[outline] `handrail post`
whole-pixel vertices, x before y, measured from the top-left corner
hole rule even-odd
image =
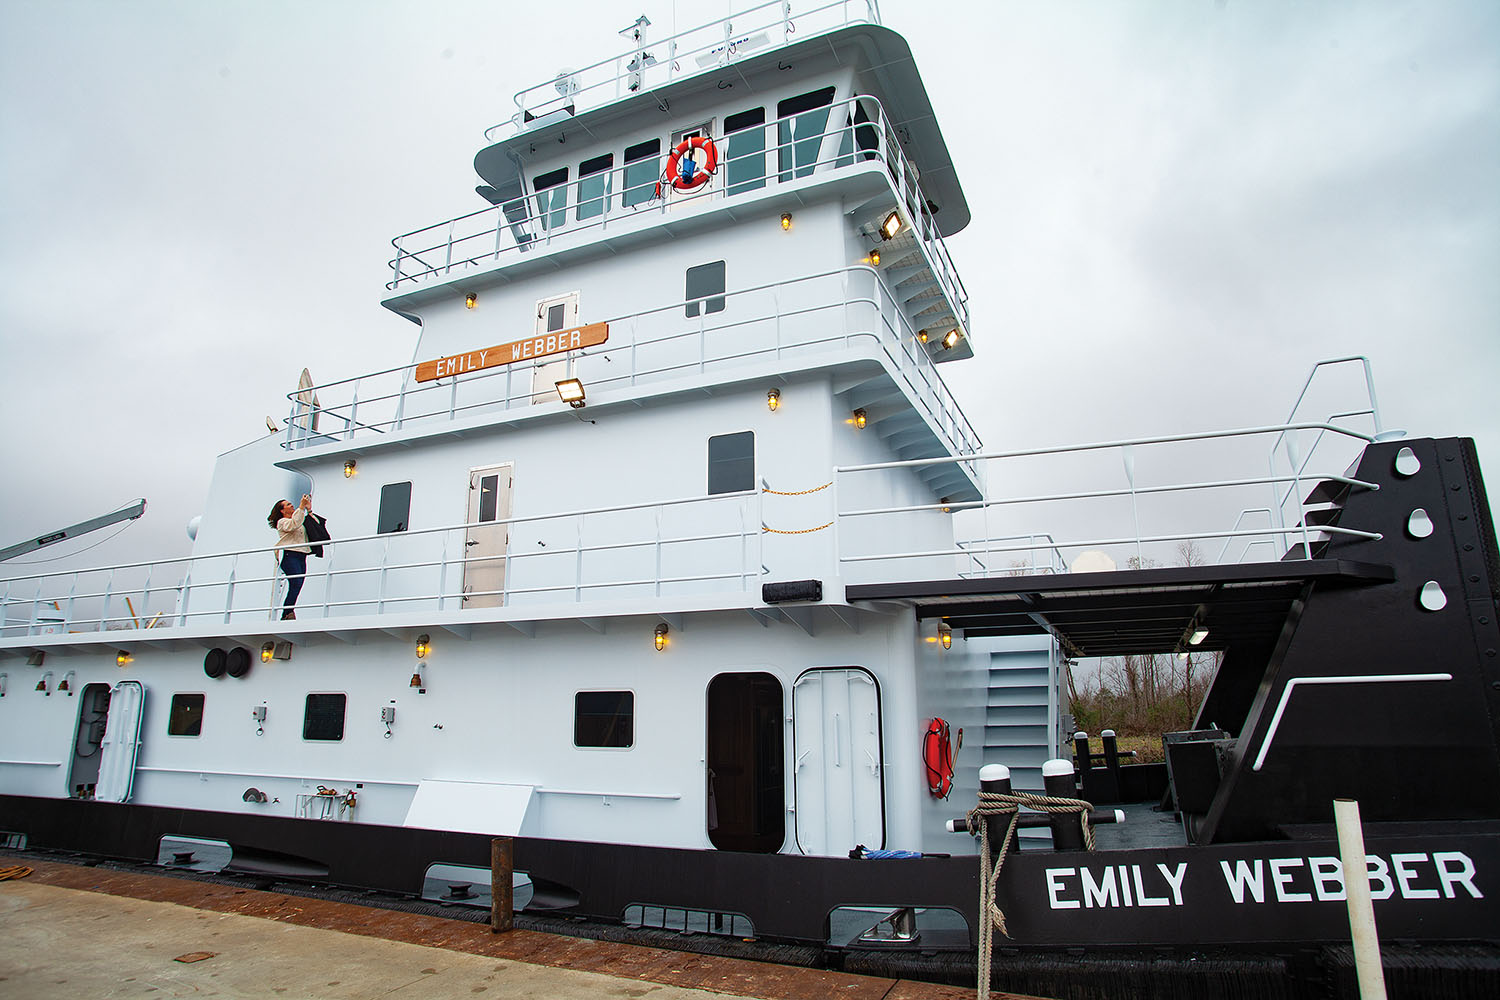
[[[583,557],[582,534],[584,516],[581,512],[575,520],[575,578],[574,597],[575,603],[581,602],[581,584],[583,572]]]
[[[191,567],[185,574],[180,588],[178,612],[176,617],[179,626],[185,627],[188,623],[189,613],[188,609],[191,587]]]
[[[1384,430],[1376,394],[1372,366],[1367,356],[1361,358],[1366,380],[1367,391],[1374,427],[1374,435],[1377,439],[1382,436]]]
[[[363,379],[361,378],[355,381],[347,424],[346,439],[352,439],[356,431],[357,423],[357,413],[359,398],[359,389]]]
[[[35,635],[39,611],[40,597],[43,583],[42,579],[38,579],[35,592],[33,597],[30,618],[28,625],[27,635]]]
[[[655,533],[654,554],[655,558],[654,591],[655,596],[661,597],[662,563],[662,540],[661,521],[662,509],[659,504],[654,510],[655,518]]]
[[[103,608],[101,613],[100,626],[100,631],[105,631],[110,620],[110,607],[115,578],[115,572],[112,568],[107,579],[104,593]]]
[[[231,561],[231,568],[226,581],[226,595],[223,619],[224,623],[229,623],[233,605],[233,596],[235,588],[239,555],[234,555]],[[271,602],[268,608],[268,618],[274,609],[277,585],[277,580],[273,570]]]
[[[384,609],[384,600],[388,575],[389,550],[391,542],[388,536],[383,545],[378,580],[377,605],[377,613],[382,613]]]
[[[1125,445],[1122,449],[1122,456],[1126,473],[1130,488],[1132,510],[1134,522],[1138,564],[1136,568],[1141,569],[1145,568],[1140,529],[1137,498],[1135,484],[1135,471],[1133,446]]]
[[[325,563],[322,611],[322,618],[327,619],[329,615],[332,598],[331,590],[334,579],[334,572],[333,565],[338,544],[331,542],[324,543],[327,553],[327,562]]]

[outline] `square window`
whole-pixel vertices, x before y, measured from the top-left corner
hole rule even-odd
[[[308,694],[306,701],[303,736],[304,740],[317,741],[341,741],[343,737],[345,718],[346,694]]]
[[[705,314],[723,311],[725,307],[725,261],[715,262],[688,268],[686,274],[685,315],[690,318],[699,316],[700,310]]]
[[[578,692],[575,696],[575,726],[574,745],[579,747],[624,748],[633,747],[634,694],[629,691],[598,691],[594,692]]]
[[[739,492],[755,488],[754,432],[746,431],[730,434],[710,437],[708,443],[708,494]]]
[[[194,737],[200,736],[205,700],[205,695],[201,694],[174,694],[171,701],[168,725],[168,735]]]
[[[407,482],[389,484],[382,486],[377,528],[377,533],[383,534],[407,531],[408,527],[412,483]]]

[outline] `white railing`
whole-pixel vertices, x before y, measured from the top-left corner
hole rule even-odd
[[[607,103],[638,92],[647,92],[681,78],[727,65],[754,52],[860,23],[881,24],[875,0],[840,0],[793,11],[793,3],[777,0],[653,41],[647,41],[639,28],[632,36],[633,44],[620,54],[523,89],[515,95],[516,113],[509,120],[486,129],[487,141],[506,123],[520,130],[529,121],[557,111],[576,112]]]
[[[924,415],[941,441],[956,455],[969,455],[981,447],[979,437],[942,378],[920,334],[906,318],[899,300],[875,269],[860,265],[782,282],[729,291],[709,298],[724,300],[724,309],[710,313],[702,300],[677,301],[642,311],[598,320],[610,324],[608,342],[572,353],[567,374],[582,380],[591,399],[617,388],[642,386],[720,371],[748,362],[799,358],[864,342],[879,346],[914,406]],[[551,375],[537,385],[531,365],[507,365],[422,383],[413,382],[414,366],[402,366],[320,385],[290,396],[293,407],[285,429],[284,447],[294,449],[340,441],[360,440],[409,427],[439,424],[485,413],[497,413],[557,400]],[[683,315],[688,305],[699,305],[695,319]]]
[[[1193,560],[1206,563],[1198,543],[1222,540],[1274,546],[1271,562],[1294,546],[1310,559],[1314,542],[1328,534],[1379,540],[1380,532],[1343,525],[1309,525],[1303,516],[1291,528],[1269,516],[1266,527],[1244,527],[1245,513],[1228,529],[1216,526],[1238,507],[1232,500],[1204,502],[1204,497],[1325,480],[1371,490],[1379,486],[1345,476],[1348,456],[1319,471],[1302,465],[1298,471],[1282,475],[1179,478],[1184,467],[1202,473],[1177,447],[1192,445],[1215,458],[1240,439],[1266,440],[1301,432],[1328,435],[1362,447],[1375,436],[1326,422],[1286,424],[1212,432],[1102,442],[1058,448],[974,454],[968,461],[984,466],[991,483],[1057,482],[1080,474],[1095,482],[1112,464],[1117,485],[1101,488],[1021,493],[968,502],[839,509],[840,538],[852,536],[845,525],[884,519],[885,528],[864,527],[865,551],[839,551],[846,580],[897,579],[918,575],[1002,576],[1018,568],[1003,560],[1035,551],[1042,532],[1025,530],[1027,520],[1045,518],[1051,526],[1065,520],[1075,526],[1069,535],[1046,534],[1049,549],[1075,557],[1087,550],[1102,550],[1119,566],[1181,565],[1189,545]],[[936,517],[965,517],[982,519],[973,539],[951,546],[900,550],[889,547],[889,540],[921,537],[916,528]],[[836,470],[840,483],[864,473],[928,467],[953,460],[938,459],[845,466]],[[997,466],[1012,467],[1030,462],[1027,470],[1012,472]],[[1143,457],[1158,453],[1163,457],[1155,462]],[[1243,462],[1254,463],[1254,455],[1246,452]],[[1103,473],[1095,459],[1105,458]]]
[[[958,549],[967,554],[967,568],[959,570],[958,577],[966,579],[1000,576],[1053,575],[1068,572],[1068,563],[1057,543],[1048,533],[1039,533],[981,540],[957,540]],[[995,545],[1001,545],[1008,558],[1004,566],[991,566],[987,557]]]
[[[466,608],[630,600],[713,593],[760,595],[755,588],[761,573],[759,491],[596,508],[327,541],[323,560],[313,558],[296,609],[300,620],[420,611],[443,612]],[[177,626],[265,623],[279,616],[284,579],[269,548],[255,548],[93,569],[18,576],[0,582],[6,615],[1,637],[88,632],[108,633]],[[499,554],[470,555],[469,539],[474,532],[505,532],[509,542]],[[501,585],[487,589],[464,585],[466,567],[491,568],[502,563]],[[663,522],[668,513],[674,525],[687,525],[670,531]]]
[[[1267,462],[1269,471],[1274,475],[1281,469],[1290,479],[1278,493],[1273,486],[1273,501],[1270,511],[1275,524],[1283,528],[1303,524],[1301,497],[1304,483],[1311,479],[1315,483],[1325,477],[1317,477],[1309,472],[1314,457],[1325,443],[1326,431],[1318,430],[1311,438],[1310,444],[1301,439],[1308,435],[1285,433],[1277,435],[1270,446]],[[1379,410],[1371,362],[1365,356],[1348,356],[1318,362],[1312,366],[1285,420],[1289,425],[1297,420],[1299,411],[1309,402],[1311,392],[1321,376],[1345,373],[1352,367],[1357,367],[1356,376],[1364,393],[1363,403],[1359,407],[1330,414],[1325,421],[1346,426],[1346,421],[1368,417],[1373,425],[1372,440],[1381,439],[1386,433]],[[1304,529],[1304,551],[1308,548]]]
[[[389,289],[396,290],[404,283],[451,275],[457,270],[556,245],[577,245],[606,237],[617,230],[658,224],[667,214],[688,205],[756,195],[781,184],[802,183],[805,178],[845,169],[867,170],[879,163],[929,268],[945,296],[957,326],[966,335],[969,327],[967,292],[927,206],[929,202],[881,104],[875,97],[862,96],[759,125],[760,147],[731,156],[730,149],[756,134],[756,127],[716,138],[721,158],[713,180],[690,193],[673,190],[661,171],[669,150],[649,159],[658,172],[644,183],[636,174],[640,164],[625,164],[544,190],[545,205],[537,192],[395,237]],[[815,129],[815,134],[793,138],[799,125]]]

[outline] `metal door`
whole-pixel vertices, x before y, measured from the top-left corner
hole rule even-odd
[[[844,856],[858,844],[872,849],[883,848],[885,837],[880,699],[878,684],[868,671],[855,667],[809,669],[796,680],[793,689],[793,728],[795,827],[797,845],[804,855]]]
[[[127,803],[131,796],[136,763],[140,742],[140,733],[144,712],[145,687],[138,681],[122,681],[115,685],[110,695],[105,733],[100,748],[100,762],[95,798],[100,801]]]
[[[506,464],[470,470],[463,584],[463,607],[470,608],[502,606],[505,602],[506,556],[510,526],[513,465]]]
[[[579,292],[575,291],[559,296],[538,301],[537,316],[534,333],[540,337],[579,326]],[[556,383],[569,377],[569,360],[566,354],[535,362],[533,373],[532,404],[557,401]]]

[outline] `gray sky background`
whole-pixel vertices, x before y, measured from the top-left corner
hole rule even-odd
[[[908,37],[966,188],[974,223],[948,243],[970,292],[977,358],[943,370],[991,450],[1278,422],[1314,360],[1346,354],[1371,355],[1387,423],[1420,435],[1472,435],[1500,490],[1500,415],[1492,399],[1500,364],[1500,5],[1492,2],[1196,0],[1090,3],[884,1],[884,23]],[[471,163],[486,127],[509,118],[514,91],[617,52],[620,30],[644,10],[661,39],[674,25],[670,3],[323,2],[0,0],[0,369],[4,369],[0,545],[60,527],[145,495],[148,516],[89,552],[46,564],[54,569],[187,553],[186,521],[200,510],[215,456],[262,433],[305,365],[324,382],[410,361],[416,328],[379,307],[392,236],[480,208]],[[728,8],[678,4],[681,29]]]

